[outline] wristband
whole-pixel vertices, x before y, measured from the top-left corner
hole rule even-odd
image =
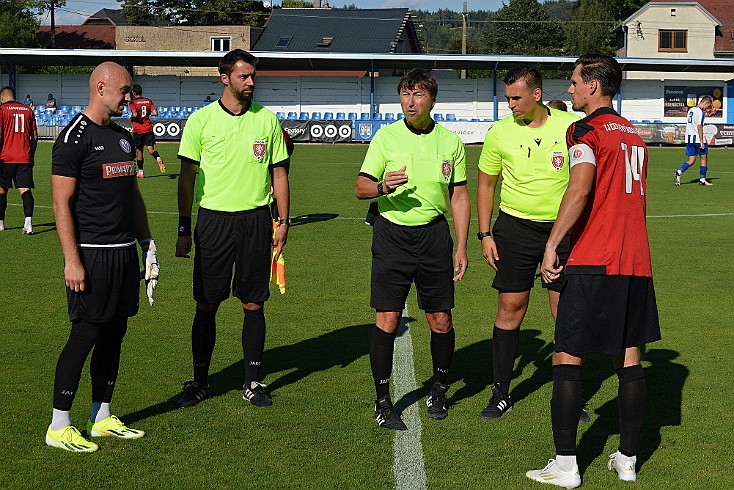
[[[288,218],[284,219],[278,219],[277,222],[280,225],[286,225],[290,226],[291,224],[291,220]]]
[[[178,232],[178,236],[191,236],[191,216],[179,216]]]
[[[491,232],[489,231],[485,231],[487,232],[479,232],[477,235],[478,239],[481,241],[486,237],[491,237]]]

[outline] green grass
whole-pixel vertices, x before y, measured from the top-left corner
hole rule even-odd
[[[370,230],[362,221],[367,205],[353,198],[353,185],[367,146],[298,145],[292,167],[292,216],[296,217],[286,250],[287,292],[282,296],[275,291],[266,306],[268,329],[264,367],[275,405],[267,410],[248,406],[241,398],[241,309],[234,298],[221,306],[211,380],[214,398],[191,409],[175,410],[182,382],[191,378],[190,327],[194,311],[191,289],[192,260],[173,257],[177,222],[175,144],[158,144],[170,172],[159,176],[151,158],[146,159],[147,178],[139,182],[146,201],[163,272],[154,309],[142,301],[140,313],[130,321],[113,408],[122,419],[148,433],[139,441],[102,440],[97,454],[77,455],[45,447],[42,437],[50,420],[54,366],[68,335],[62,259],[53,222],[50,194],[50,143],[40,143],[37,159],[35,237],[21,237],[22,209],[17,192],[10,191],[5,233],[0,233],[0,309],[2,313],[0,386],[4,389],[0,413],[0,485],[9,488],[393,488],[393,433],[377,428],[372,418],[373,390],[366,347],[374,312],[369,308]],[[696,186],[697,168],[686,173],[683,186],[673,187],[672,173],[682,160],[682,149],[651,149],[648,219],[663,340],[649,346],[644,363],[648,378],[649,402],[640,451],[640,488],[722,488],[733,487],[730,378],[734,367],[731,280],[734,234],[734,196],[732,150],[711,150],[711,189]],[[428,483],[431,488],[540,488],[524,477],[525,470],[541,467],[553,453],[549,411],[552,325],[544,292],[535,288],[524,324],[513,386],[514,410],[495,423],[483,421],[477,416],[488,400],[491,371],[491,327],[496,311],[496,292],[490,288],[492,273],[481,257],[477,239],[470,239],[470,270],[456,291],[457,350],[452,368],[449,418],[440,422],[428,420],[421,400],[422,441]],[[605,469],[607,456],[617,448],[616,379],[607,360],[591,358],[585,369],[591,423],[579,427],[580,460],[586,488],[627,488]],[[417,382],[424,398],[431,373],[428,328],[412,294],[409,301]],[[85,370],[72,415],[73,422],[82,428],[89,413],[90,383]],[[478,147],[468,148],[470,195],[475,193]],[[665,216],[722,213],[718,216]]]

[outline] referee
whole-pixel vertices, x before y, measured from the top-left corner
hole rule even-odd
[[[216,336],[216,314],[220,303],[232,294],[241,301],[244,314],[242,334],[242,344],[245,366],[243,397],[255,406],[271,406],[272,400],[259,378],[265,339],[264,303],[269,297],[271,254],[275,248],[275,258],[279,257],[286,242],[289,225],[289,185],[287,172],[288,152],[277,116],[252,100],[255,85],[256,57],[240,49],[227,53],[219,62],[219,74],[224,87],[221,99],[191,114],[184,130],[179,150],[181,165],[178,194],[179,224],[176,256],[185,257],[192,250],[191,215],[196,182],[196,200],[200,207],[194,236],[196,251],[194,261],[193,288],[196,310],[192,328],[193,381],[184,383],[184,392],[178,402],[180,407],[190,407],[209,397],[208,373]],[[269,206],[271,183],[277,204],[279,226],[274,238]]]
[[[376,311],[376,322],[371,335],[369,350],[371,367],[376,391],[375,418],[379,426],[396,430],[407,430],[406,426],[395,411],[390,398],[389,387],[396,333],[411,283],[415,282],[418,294],[418,306],[426,312],[426,318],[430,327],[434,380],[427,402],[429,418],[442,419],[448,415],[446,407],[447,378],[455,344],[451,312],[454,305],[454,282],[462,279],[468,266],[466,250],[470,216],[470,207],[467,189],[465,154],[463,143],[458,136],[435,123],[430,113],[435,103],[438,90],[436,79],[425,69],[413,69],[402,78],[397,89],[405,118],[379,130],[371,142],[356,182],[355,195],[360,199],[376,199],[372,248],[371,305]],[[445,215],[451,206],[457,243],[455,258],[452,262],[453,243]]]
[[[568,126],[579,118],[575,114],[550,108],[542,104],[542,76],[535,67],[519,67],[509,71],[505,78],[505,96],[512,114],[495,123],[487,134],[479,160],[477,203],[480,239],[484,258],[496,272],[492,285],[498,292],[498,309],[492,334],[493,372],[494,380],[491,399],[480,415],[484,419],[496,419],[513,408],[509,389],[520,336],[520,326],[528,307],[530,294],[539,264],[569,178],[567,149],[565,143],[565,133]],[[561,283],[542,284],[548,291],[551,314],[555,319]],[[491,223],[495,189],[501,173],[503,177],[500,194],[499,214],[492,228]],[[558,249],[563,262],[567,256],[568,242],[567,238]]]
[[[129,99],[131,80],[124,68],[112,62],[105,62],[94,69],[89,79],[90,97],[89,106],[65,127],[54,144],[52,156],[52,189],[54,214],[64,259],[64,270],[69,316],[72,324],[69,338],[58,359],[54,383],[52,422],[46,433],[46,444],[73,452],[91,452],[98,449],[98,445],[84,438],[71,423],[70,412],[86,358],[93,349],[90,367],[92,386],[92,410],[86,428],[86,438],[105,436],[132,439],[142,437],[145,432],[127,427],[109,410],[118,372],[122,341],[127,329],[127,319],[138,312],[140,274],[135,239],[141,244],[151,306],[159,270],[155,245],[151,238],[145,206],[138,188],[130,133],[111,122],[111,116],[120,116]]]

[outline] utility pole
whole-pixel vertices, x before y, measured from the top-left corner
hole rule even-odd
[[[54,0],[51,0],[50,3],[51,26],[51,46],[54,50],[56,48],[55,27],[55,7]]]
[[[467,2],[463,2],[462,23],[462,54],[467,54]],[[467,70],[462,68],[460,78],[466,80]]]

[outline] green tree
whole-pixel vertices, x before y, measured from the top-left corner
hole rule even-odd
[[[493,22],[483,32],[482,39],[486,52],[501,54],[544,55],[562,55],[565,36],[565,30],[562,22],[550,18],[547,10],[536,0],[511,0],[496,12]]]
[[[616,39],[612,29],[618,21],[613,17],[608,0],[579,0],[578,8],[574,11],[573,22],[567,25],[566,50],[567,55],[580,55],[585,53],[594,52],[609,54],[614,54],[616,49]]]
[[[38,28],[39,23],[34,14],[34,10],[38,8],[36,2],[25,0],[0,0],[0,47],[14,48],[31,47],[36,46],[36,38],[35,33]]]
[[[158,25],[175,24],[200,26],[209,25],[239,25],[262,26],[267,18],[269,10],[264,7],[262,2],[245,0],[194,0],[190,1],[180,0],[119,0],[122,4],[122,10],[126,20],[133,25]]]

